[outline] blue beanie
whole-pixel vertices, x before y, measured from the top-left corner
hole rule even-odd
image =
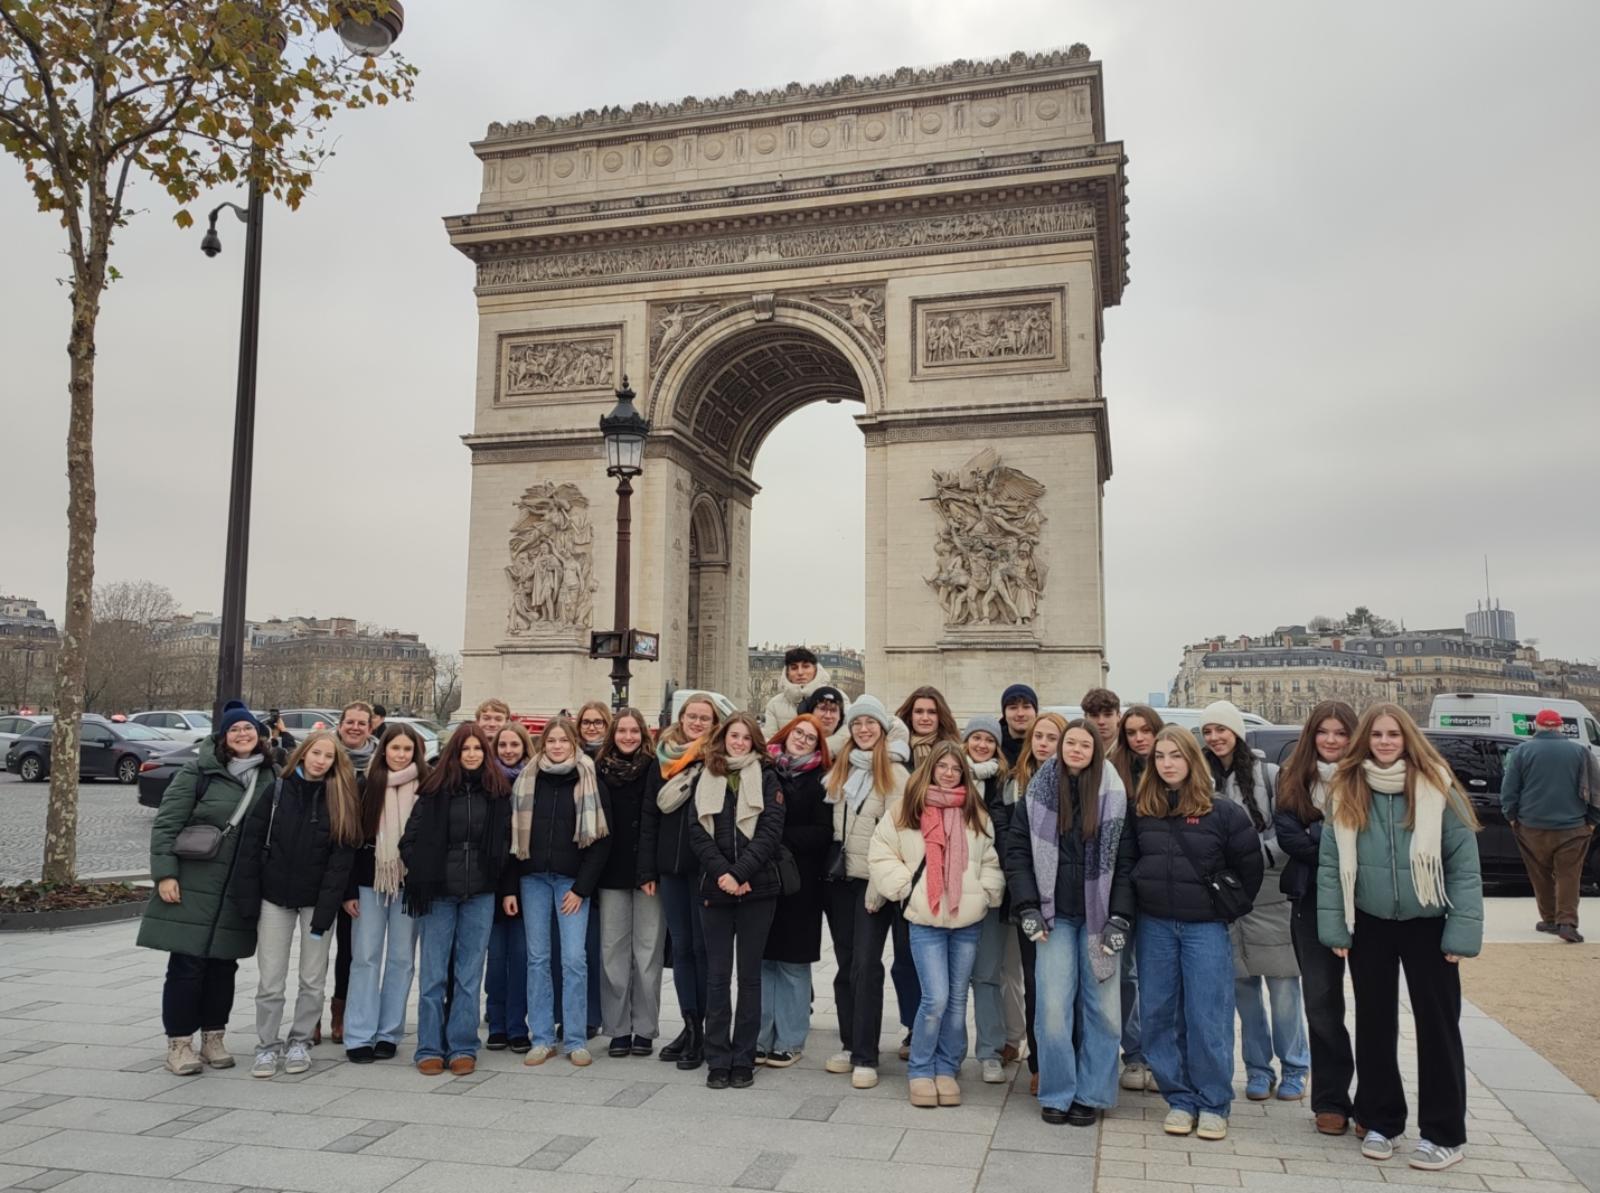
[[[1034,689],[1026,684],[1013,684],[1006,688],[1001,697],[1001,710],[1003,714],[1008,705],[1018,700],[1026,700],[1036,711],[1039,707],[1038,697]]]
[[[265,738],[267,731],[243,702],[236,700],[226,702],[218,720],[216,733],[220,737],[224,736],[233,725],[240,723],[249,723],[255,728],[258,734]]]

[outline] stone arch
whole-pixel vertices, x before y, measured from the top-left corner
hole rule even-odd
[[[726,661],[719,633],[729,608],[729,543],[725,513],[712,493],[702,490],[695,494],[690,507],[688,586],[686,621],[688,648],[683,682],[689,687],[714,686],[721,665]]]

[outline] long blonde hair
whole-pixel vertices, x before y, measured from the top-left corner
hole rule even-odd
[[[873,794],[881,798],[888,795],[892,791],[894,784],[893,768],[895,760],[889,754],[888,730],[883,730],[880,722],[880,735],[871,750],[871,770],[873,785]],[[845,746],[834,760],[826,775],[825,786],[827,802],[836,803],[840,799],[850,772],[850,755],[856,748],[852,732]]]
[[[1023,736],[1023,747],[1011,772],[1017,786],[1017,795],[1018,801],[1025,796],[1028,786],[1040,763],[1034,759],[1032,746],[1033,734],[1040,721],[1048,721],[1058,728],[1060,738],[1064,738],[1068,725],[1066,719],[1057,713],[1045,712],[1037,716],[1032,720]]]
[[[1371,737],[1377,720],[1386,716],[1393,718],[1400,730],[1403,744],[1402,757],[1406,764],[1404,787],[1407,809],[1403,825],[1409,830],[1415,827],[1416,787],[1419,774],[1433,776],[1460,819],[1474,832],[1481,830],[1481,825],[1448,764],[1404,709],[1393,703],[1380,703],[1367,708],[1358,722],[1347,751],[1338,764],[1330,788],[1331,821],[1360,831],[1367,827],[1372,801],[1372,793],[1362,765],[1372,758]]]
[[[292,774],[299,768],[312,746],[324,740],[334,746],[334,761],[322,780],[329,817],[330,838],[338,844],[355,847],[363,843],[361,807],[353,765],[332,729],[314,730],[297,746],[285,764],[284,774]],[[422,759],[418,756],[419,770]]]
[[[1190,731],[1178,725],[1168,725],[1158,731],[1151,753],[1139,782],[1136,805],[1137,815],[1158,818],[1171,816],[1198,817],[1209,814],[1213,804],[1213,789],[1209,768],[1199,745]],[[1154,759],[1155,751],[1164,742],[1174,742],[1188,764],[1188,774],[1178,789],[1179,797],[1175,805],[1168,805],[1167,785],[1157,772]]]
[[[896,826],[905,829],[917,828],[920,824],[928,790],[933,784],[933,770],[938,761],[947,756],[956,758],[961,772],[960,782],[967,792],[963,808],[963,820],[967,827],[976,833],[992,832],[988,827],[989,817],[984,800],[978,795],[964,751],[958,743],[941,739],[932,744],[926,757],[910,776],[895,816]]]

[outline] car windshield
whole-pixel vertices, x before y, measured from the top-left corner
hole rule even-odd
[[[39,738],[48,737],[51,732],[51,722],[42,722],[29,729],[23,736],[30,738]]]
[[[118,726],[117,730],[123,738],[130,740],[154,741],[171,740],[166,734],[159,732],[141,724],[127,723]]]
[[[191,724],[191,728],[209,728],[212,723],[210,715],[206,713],[197,711],[188,711],[183,714]]]

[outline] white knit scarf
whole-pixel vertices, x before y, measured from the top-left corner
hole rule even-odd
[[[842,796],[852,816],[859,813],[867,798],[873,791],[872,751],[853,747],[849,753],[849,771],[843,786]],[[909,759],[910,754],[909,747],[904,743],[892,740],[886,744],[891,761],[896,761],[904,765]],[[826,802],[831,804],[839,802],[839,797],[830,794]]]
[[[1442,851],[1443,820],[1447,797],[1439,783],[1419,773],[1414,784],[1414,822],[1409,857],[1413,888],[1422,907],[1452,907],[1446,893]],[[1335,814],[1334,825],[1339,852],[1340,878],[1347,930],[1353,933],[1355,922],[1355,889],[1357,873],[1357,830],[1340,821]],[[1402,757],[1387,767],[1380,767],[1370,759],[1361,764],[1364,777],[1372,792],[1392,795],[1404,792],[1407,766]]]
[[[736,776],[737,796],[735,812],[737,830],[748,840],[752,838],[759,817],[764,807],[761,756],[753,751],[737,759],[726,759],[730,774],[716,776],[708,769],[702,773],[695,791],[695,813],[702,827],[714,837],[714,818],[722,812],[731,775]]]
[[[1318,760],[1315,764],[1318,776],[1311,786],[1310,797],[1315,808],[1326,817],[1331,782],[1336,769],[1335,763]]]
[[[374,889],[379,895],[390,896],[397,895],[404,880],[404,866],[400,858],[399,843],[416,801],[418,788],[418,767],[413,763],[397,771],[388,772],[380,821],[374,845],[375,857]]]
[[[968,756],[969,767],[975,779],[984,782],[992,778],[998,773],[999,761],[997,757],[981,762],[973,760]]]

